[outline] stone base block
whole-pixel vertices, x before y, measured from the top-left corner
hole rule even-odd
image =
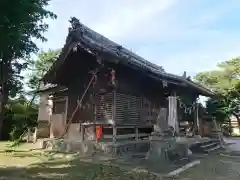
[[[147,153],[149,149],[149,140],[144,140],[130,141],[115,143],[115,144],[111,142],[102,143],[98,143],[95,141],[85,141],[83,142],[79,141],[75,141],[63,139],[44,139],[42,143],[42,148],[60,152],[79,152],[80,154],[89,155],[96,153],[103,153],[107,155],[114,156],[126,156],[134,154],[143,153]]]
[[[97,149],[107,154],[109,154],[113,156],[126,156],[139,153],[147,153],[149,149],[149,140],[132,140],[134,141],[130,141],[115,143],[116,144],[110,143],[100,143],[96,144],[96,149]]]
[[[95,145],[93,142],[89,141],[83,141],[85,142],[78,141],[74,141],[63,139],[52,139],[48,138],[50,139],[43,139],[41,143],[43,144],[41,145],[43,149],[47,149],[58,152],[69,152],[67,153],[79,152],[79,154],[89,155],[93,155],[91,154],[95,153]]]
[[[49,122],[47,121],[39,121],[38,123],[36,135],[36,138],[46,138],[50,137],[50,129]]]
[[[147,155],[146,159],[153,161],[159,162],[163,161],[167,162],[168,161],[173,161],[178,160],[187,156],[188,154],[188,144],[182,143],[178,143],[176,140],[172,139],[166,140],[168,139],[163,139],[165,140],[152,140],[150,143],[150,149]]]

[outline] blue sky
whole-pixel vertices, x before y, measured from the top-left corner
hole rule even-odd
[[[239,56],[240,52],[240,20],[239,16],[240,8],[240,0],[117,0],[52,0],[48,9],[58,14],[58,20],[47,20],[50,26],[49,31],[44,34],[48,38],[48,42],[44,44],[37,42],[38,46],[43,50],[59,48],[63,46],[67,33],[69,25],[68,21],[72,15],[79,18],[81,22],[114,41],[130,49],[146,59],[159,65],[163,66],[166,71],[176,74],[181,74],[185,71],[192,76],[199,72],[214,69],[218,62]]]

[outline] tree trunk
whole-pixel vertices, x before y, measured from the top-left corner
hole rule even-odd
[[[4,83],[2,86],[1,100],[0,107],[0,141],[2,138],[2,134],[3,136],[2,132],[4,117],[6,108],[5,110],[5,107],[6,103],[7,105],[8,97],[8,93],[9,95],[8,89],[6,84],[6,87]]]
[[[7,83],[7,81],[9,77],[8,72],[9,66],[6,65],[6,59],[3,58],[1,62],[0,60],[0,88],[1,86],[0,95],[0,141],[2,138],[2,131],[4,118],[5,112],[5,105],[6,105],[8,101],[9,89]]]
[[[0,139],[0,141],[2,136],[1,135],[2,135],[2,131],[3,119],[3,104],[0,99]],[[1,97],[1,93],[0,95]]]
[[[3,61],[1,56],[0,63],[0,141],[1,139],[2,131],[3,119],[4,115],[3,117],[3,110],[4,112],[3,107],[3,95],[2,91],[3,77]]]

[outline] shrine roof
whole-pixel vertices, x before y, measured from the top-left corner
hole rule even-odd
[[[201,85],[194,82],[188,78],[184,76],[180,76],[165,72],[162,66],[159,66],[150,62],[131,51],[112,41],[100,34],[94,31],[83,24],[79,22],[78,18],[71,18],[70,22],[72,26],[69,30],[69,33],[66,39],[66,42],[59,57],[44,77],[43,79],[46,83],[54,76],[54,72],[61,66],[68,55],[76,46],[84,49],[96,55],[102,55],[106,54],[112,57],[107,59],[109,61],[125,64],[134,68],[140,69],[149,73],[156,78],[164,79],[164,78],[173,80],[181,82],[187,86],[197,90],[201,94],[205,96],[213,96],[215,93]]]

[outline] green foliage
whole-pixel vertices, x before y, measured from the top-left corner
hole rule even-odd
[[[228,61],[225,61],[219,64],[218,65],[218,70],[203,72],[200,73],[196,75],[194,79],[199,83],[200,83],[205,86],[206,86],[211,89],[220,94],[223,94],[230,90],[235,88],[240,82],[240,58],[236,58]]]
[[[0,33],[1,39],[0,46],[2,51],[5,55],[9,55],[12,59],[16,59],[22,58],[29,57],[30,53],[37,52],[38,49],[35,43],[33,38],[42,40],[43,41],[47,41],[43,34],[48,28],[48,24],[44,21],[46,17],[47,18],[56,18],[56,15],[44,8],[49,4],[49,0],[31,0],[33,1],[23,0],[17,1],[1,0],[0,5],[1,9],[0,14],[0,22],[1,26]]]
[[[4,118],[6,118],[2,116],[5,110],[5,106],[8,102],[9,96],[14,97],[18,94],[22,92],[23,88],[23,84],[22,80],[25,79],[21,76],[21,72],[27,68],[31,62],[29,59],[32,54],[37,52],[39,47],[35,44],[36,40],[46,41],[46,39],[42,34],[47,31],[48,25],[45,20],[48,18],[56,19],[56,15],[52,12],[44,8],[48,5],[50,0],[31,0],[33,1],[25,0],[1,0],[0,4],[0,68],[0,84],[2,88],[2,97],[0,105],[0,134],[1,136],[2,124]]]
[[[37,118],[37,107],[34,103],[36,92],[40,86],[40,80],[55,60],[59,52],[58,50],[54,51],[42,52],[38,55],[38,59],[34,62],[30,57],[32,54],[37,52],[38,48],[35,43],[37,39],[44,42],[47,39],[42,35],[48,29],[48,25],[45,20],[48,18],[56,19],[56,15],[44,8],[48,5],[50,0],[35,0],[31,1],[25,0],[16,1],[2,0],[0,3],[0,49],[0,84],[3,89],[3,106],[0,107],[0,112],[4,112],[4,118],[0,117],[0,122],[4,119],[3,124],[4,128],[2,133],[0,130],[0,134],[4,134],[5,139],[10,137],[7,136],[10,134],[12,140],[19,138],[27,128],[35,126]],[[27,85],[34,91],[30,91],[31,100],[29,101],[22,96],[14,100],[8,102],[9,96],[14,97],[18,94],[24,94],[23,89],[23,80],[25,78],[20,75],[22,71],[27,69],[30,67],[34,68],[31,72],[30,79]],[[1,129],[1,122],[0,127]]]
[[[43,52],[43,51],[39,53],[36,60],[34,61],[33,62],[32,66],[32,70],[30,74],[28,85],[32,90],[39,90],[36,88],[39,88],[41,80],[43,76],[49,69],[56,60],[60,53],[60,50],[48,50],[47,52]]]
[[[37,107],[34,100],[37,96],[37,92],[35,91],[38,91],[40,86],[42,76],[46,73],[58,56],[60,52],[60,50],[50,50],[46,52],[40,52],[37,57],[37,59],[32,61],[30,74],[29,78],[28,87],[31,88],[31,92],[27,95],[31,95],[31,101],[27,100],[24,96],[20,96],[18,99],[9,101],[6,116],[9,122],[11,122],[12,123],[8,124],[9,127],[10,124],[11,128],[8,127],[8,131],[5,132],[5,134],[9,134],[11,140],[15,140],[11,147],[13,147],[19,144],[22,140],[22,135],[26,132],[27,128],[36,126],[37,116]]]
[[[19,138],[27,128],[36,126],[38,109],[37,105],[33,104],[28,104],[28,102],[24,97],[20,97],[20,98],[14,100],[10,100],[7,106],[5,114],[5,118],[3,124],[4,124],[4,128],[3,135],[4,139],[8,139],[15,140]]]
[[[1,26],[0,31],[0,47],[1,51],[0,55],[1,63],[1,83],[5,89],[6,96],[9,94],[13,97],[22,89],[22,81],[23,77],[19,76],[22,70],[26,69],[29,64],[28,59],[32,53],[36,53],[38,50],[34,39],[38,39],[46,42],[46,38],[42,35],[48,28],[48,24],[44,21],[46,17],[47,18],[56,18],[55,14],[43,8],[48,5],[49,0],[35,0],[31,1],[25,0],[17,1],[1,0],[0,5],[0,22]],[[9,97],[4,97],[6,99]]]
[[[207,101],[206,104],[206,110],[209,116],[210,115],[212,117],[216,117],[217,120],[221,122],[224,122],[226,118],[229,113],[225,111],[224,110],[225,106],[222,101],[221,99],[222,98],[218,96],[213,98],[212,98]]]
[[[219,64],[218,65],[218,70],[211,71],[207,72],[202,72],[196,75],[195,80],[199,83],[200,83],[209,88],[215,91],[217,95],[213,98],[208,100],[207,105],[207,109],[209,114],[216,116],[218,120],[224,120],[224,119],[233,115],[234,115],[238,120],[240,124],[240,118],[239,120],[240,112],[240,58],[235,58],[228,61],[225,61]]]

